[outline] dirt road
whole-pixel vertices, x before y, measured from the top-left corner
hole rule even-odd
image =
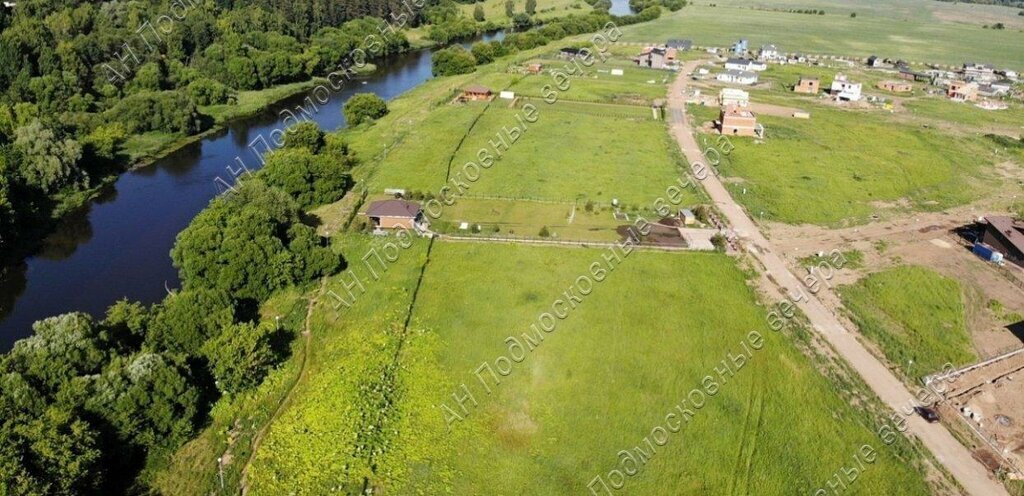
[[[710,174],[701,182],[710,197],[727,218],[750,252],[762,264],[763,269],[782,290],[791,295],[806,294],[808,298],[802,298],[795,303],[805,313],[811,324],[857,372],[878,397],[890,408],[897,411],[918,403],[904,385],[849,332],[831,312],[791,273],[783,260],[745,212],[734,200],[716,176]],[[908,418],[908,432],[913,433],[934,456],[955,478],[969,494],[980,496],[1007,495],[1005,488],[990,476],[984,467],[974,459],[968,449],[961,444],[940,424],[929,424],[917,416]],[[703,162],[698,145],[684,113],[687,76],[703,61],[691,61],[684,65],[669,91],[670,132],[690,162]]]

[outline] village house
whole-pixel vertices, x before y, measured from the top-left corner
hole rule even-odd
[[[978,96],[979,85],[975,82],[954,81],[949,84],[947,91],[947,97],[954,101],[961,102],[972,102],[977,100]]]
[[[762,45],[759,51],[758,59],[765,62],[780,61],[785,61],[785,57],[781,56],[776,46],[772,44]]]
[[[718,123],[718,128],[721,134],[732,136],[751,136],[755,137],[759,136],[757,123],[755,114],[748,110],[739,108],[732,106],[721,109],[720,117]]]
[[[666,42],[666,47],[685,51],[691,50],[693,46],[692,40],[684,39],[685,40],[675,39],[671,39]]]
[[[922,72],[918,72],[914,71],[907,66],[899,67],[898,77],[905,80],[919,82],[930,83],[933,79],[932,75]]]
[[[462,101],[488,101],[492,99],[494,95],[491,89],[478,85],[471,85],[463,88],[460,98]]]
[[[801,76],[798,82],[793,89],[795,93],[812,94],[817,94],[820,89],[820,80],[815,77]]]
[[[729,70],[752,71],[763,71],[767,69],[767,65],[763,62],[755,60],[739,58],[729,58],[725,64],[725,69]]]
[[[373,201],[366,211],[364,215],[369,218],[375,229],[424,229],[429,224],[422,214],[422,210],[419,204],[399,199]]]
[[[810,61],[808,57],[799,53],[798,53],[787,56],[787,63],[792,64],[803,63],[807,63]]]
[[[716,79],[723,82],[730,83],[748,85],[752,85],[758,83],[758,75],[752,72],[739,70],[728,70],[717,75]]]
[[[830,88],[830,93],[836,101],[846,101],[855,102],[861,99],[862,84],[853,82],[848,80],[845,74],[837,73],[832,82]]]
[[[1017,81],[1018,77],[1019,77],[1017,72],[1012,70],[1007,70],[999,70],[995,71],[997,75],[999,75],[1013,82]]]
[[[633,59],[638,66],[656,69],[662,69],[666,68],[668,64],[667,51],[665,48],[655,47],[647,47],[638,56]]]
[[[967,82],[975,82],[982,83],[994,81],[997,79],[994,68],[991,64],[965,63],[962,69],[963,78]]]
[[[881,68],[886,67],[885,61],[881,58],[877,56],[873,55],[867,58],[866,63],[868,67],[873,68]]]
[[[745,39],[741,39],[733,44],[731,48],[731,53],[738,55],[745,55],[748,50],[748,41]]]
[[[734,106],[741,107],[747,107],[749,104],[749,92],[736,88],[723,88],[719,94],[719,102],[722,107]]]
[[[543,64],[539,63],[532,63],[527,65],[527,72],[530,74],[540,74],[543,69]]]
[[[980,240],[1003,255],[1004,259],[1024,267],[1024,222],[1009,217],[999,216],[986,217],[986,228]]]
[[[913,86],[910,82],[900,81],[888,80],[877,83],[877,88],[886,91],[897,93],[905,93],[913,91]]]

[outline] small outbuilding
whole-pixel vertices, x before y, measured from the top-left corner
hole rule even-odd
[[[755,114],[748,110],[730,106],[721,110],[718,126],[721,134],[733,136],[749,136],[754,137],[759,136],[758,126]]]
[[[910,82],[903,81],[888,80],[877,83],[877,88],[894,93],[907,93],[913,91],[913,86]]]
[[[478,101],[488,101],[493,98],[494,94],[490,88],[478,85],[472,85],[463,88],[461,96],[463,100]]]
[[[980,240],[1004,255],[1004,259],[1024,267],[1024,222],[1005,216],[992,216],[986,218],[986,228]]]
[[[817,94],[820,89],[820,82],[819,78],[805,76],[801,76],[794,88],[794,92],[806,94]]]
[[[412,229],[423,226],[425,222],[420,205],[416,203],[397,199],[372,202],[364,214],[373,222],[374,227],[380,229]]]
[[[530,74],[540,74],[543,70],[543,64],[539,63],[532,63],[527,65],[527,72]]]

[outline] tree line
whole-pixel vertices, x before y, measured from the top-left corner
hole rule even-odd
[[[302,123],[287,131],[283,148],[269,155],[266,167],[214,201],[179,235],[171,254],[183,287],[151,307],[123,300],[112,305],[101,320],[76,312],[36,322],[33,336],[17,342],[10,352],[0,358],[0,494],[37,495],[74,495],[146,493],[145,469],[159,464],[206,422],[211,405],[222,395],[236,394],[258,385],[272,367],[287,357],[290,341],[301,329],[304,311],[297,311],[280,325],[261,319],[257,309],[272,293],[288,286],[307,286],[344,268],[345,262],[313,228],[301,222],[304,210],[340,199],[353,184],[349,171],[356,162],[338,136],[326,136],[312,123]]]
[[[370,34],[383,41],[381,56],[407,50],[410,45],[401,33],[381,38],[379,29],[390,12],[403,12],[399,0],[368,0],[357,2],[331,2],[324,0],[284,2],[199,1],[169,32],[144,38],[153,50],[141,48],[139,27],[172,11],[171,1],[75,2],[67,0],[19,0],[13,8],[0,7],[0,246],[0,260],[23,255],[40,236],[41,229],[85,199],[81,192],[94,188],[127,166],[126,142],[133,135],[155,132],[188,137],[212,126],[212,119],[202,113],[201,106],[234,102],[238,92],[310,79],[341,67],[353,49],[361,47]],[[123,44],[132,43],[139,64],[122,64],[119,57],[128,57]],[[421,11],[410,21],[415,24],[425,21]]]

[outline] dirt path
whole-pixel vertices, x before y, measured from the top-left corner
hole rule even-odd
[[[792,295],[808,295],[795,302],[808,318],[814,330],[829,342],[838,354],[842,356],[886,405],[896,411],[917,403],[914,397],[892,373],[859,342],[856,335],[845,328],[836,317],[814,295],[809,293],[776,252],[774,247],[762,234],[739,204],[735,202],[719,179],[713,175],[709,175],[702,183],[710,198],[725,215],[752,255],[763,266],[759,268],[771,278],[782,292]],[[986,469],[972,457],[971,453],[940,424],[929,424],[915,415],[907,419],[906,426],[954,477],[969,494],[981,496],[1006,495],[1006,490],[999,482],[992,479]],[[669,114],[672,119],[670,131],[690,163],[703,161],[692,129],[685,118],[685,95],[688,74],[698,67],[701,61],[692,61],[685,64],[669,91]]]
[[[300,368],[296,378],[289,387],[271,416],[254,437],[250,454],[241,470],[240,491],[243,496],[247,495],[249,488],[247,480],[248,470],[264,438],[270,427],[290,402],[297,385],[302,381],[306,373],[312,333],[310,327],[312,314],[318,300],[324,293],[328,279],[324,277],[316,294],[308,303],[306,315],[304,320],[303,339]]]

